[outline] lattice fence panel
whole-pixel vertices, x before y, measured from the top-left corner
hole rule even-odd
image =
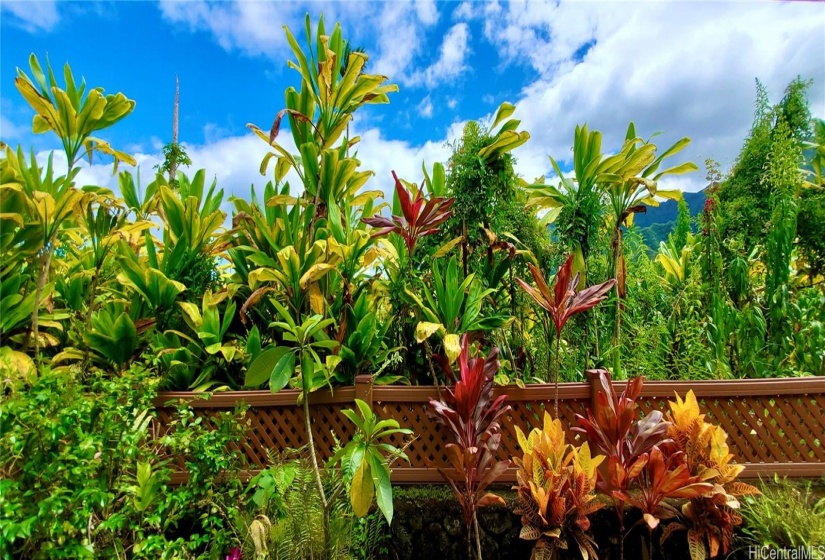
[[[745,385],[736,385],[736,390],[698,392],[701,407],[709,420],[722,426],[729,435],[728,442],[736,462],[754,465],[815,465],[822,465],[825,473],[825,390],[809,394],[748,395]],[[247,440],[232,446],[231,451],[245,455],[249,468],[254,470],[266,465],[269,452],[303,447],[307,442],[302,407],[291,404],[255,404],[246,411],[249,425]],[[445,446],[450,440],[448,435],[427,413],[426,399],[419,397],[391,399],[396,393],[381,392],[388,398],[375,399],[372,406],[379,417],[396,419],[402,427],[411,428],[416,438],[406,450],[410,463],[396,462],[393,468],[395,472],[408,468],[420,469],[446,465]],[[520,455],[515,430],[516,425],[526,432],[542,425],[545,410],[552,412],[553,400],[533,400],[522,390],[517,398],[509,398],[507,402],[512,408],[503,419],[499,459]],[[311,404],[313,434],[320,459],[331,457],[337,442],[346,443],[351,437],[355,428],[340,412],[355,405],[346,398],[338,397],[348,402]],[[575,414],[585,414],[590,398],[568,398],[559,400],[560,416],[571,443],[580,442],[581,436],[569,430],[576,425]],[[643,396],[638,401],[643,415],[657,409],[667,414],[673,393],[669,385],[661,384],[654,396]],[[214,406],[201,404],[194,410],[208,426],[212,426],[214,416],[231,408],[231,402]],[[154,433],[160,436],[172,420],[175,410],[158,406]],[[400,447],[406,443],[405,436],[393,435],[390,443]]]
[[[728,434],[728,444],[738,463],[794,463],[825,462],[825,394],[812,395],[747,396],[699,397],[700,407],[710,422],[720,425]],[[668,397],[647,397],[639,400],[640,407],[645,414],[653,410],[669,411]]]

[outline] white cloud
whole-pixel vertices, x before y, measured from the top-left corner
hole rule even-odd
[[[472,6],[472,2],[464,0],[453,12],[451,17],[455,20],[465,20],[472,19],[474,15],[473,7]]]
[[[435,0],[416,0],[415,5],[416,12],[419,20],[426,25],[432,25],[438,22],[439,15]]]
[[[673,161],[693,160],[701,166],[707,156],[718,160],[727,168],[733,161],[751,124],[756,76],[766,84],[774,101],[780,98],[786,85],[797,75],[817,79],[809,93],[814,113],[825,114],[825,35],[822,24],[825,11],[820,4],[706,4],[701,11],[689,4],[560,4],[513,3],[503,7],[485,5],[484,36],[498,48],[505,64],[522,63],[535,73],[514,101],[523,127],[533,138],[515,153],[520,174],[530,178],[550,170],[547,155],[569,160],[575,124],[585,122],[604,133],[603,149],[614,150],[621,144],[628,122],[634,119],[640,136],[666,131],[655,142],[664,148],[683,136],[690,136],[694,142]],[[700,172],[678,179],[678,184],[692,191],[704,187],[704,173]],[[592,45],[585,59],[581,60],[581,50],[587,43]]]
[[[0,138],[9,141],[13,141],[13,139],[19,138],[28,132],[24,127],[16,125],[3,115],[0,115]]]
[[[340,22],[347,38],[355,45],[366,47],[371,56],[369,72],[388,76],[391,81],[410,86],[434,86],[458,75],[466,68],[465,58],[468,53],[469,29],[466,23],[455,24],[445,35],[440,49],[434,52],[425,48],[435,38],[435,30],[440,16],[437,3],[433,0],[397,1],[377,4],[370,2],[337,2],[333,0],[324,0],[310,4],[312,14],[323,13],[329,31],[334,21]],[[281,26],[287,24],[303,45],[303,18],[308,6],[304,3],[290,1],[273,3],[242,1],[224,2],[161,0],[160,7],[163,18],[172,24],[185,26],[191,31],[209,33],[227,51],[237,50],[252,56],[265,56],[280,62],[291,53]],[[318,21],[313,17],[313,25]]]
[[[418,85],[423,80],[415,69],[419,64],[418,58],[427,44],[427,32],[438,20],[437,5],[432,2],[384,2],[380,10],[375,10],[375,4],[365,3],[371,10],[358,22],[346,22],[347,30],[368,38],[372,33],[376,44],[374,64],[371,60],[370,72],[388,76],[392,82],[396,82],[406,85]]]
[[[206,31],[212,34],[220,45],[227,51],[237,49],[252,55],[277,55],[287,48],[286,38],[278,23],[287,24],[294,30],[295,11],[297,6],[291,3],[243,2],[221,2],[162,0],[159,5],[163,18],[176,25],[186,24],[191,31]]]
[[[413,82],[422,81],[427,87],[432,88],[441,83],[458,76],[467,68],[466,58],[470,51],[469,43],[470,37],[469,27],[467,23],[459,23],[452,26],[445,36],[441,46],[438,60],[421,72],[414,75]]]
[[[53,0],[29,1],[21,1],[17,0],[9,1],[4,0],[0,5],[0,11],[5,12],[11,15],[11,21],[18,26],[31,33],[42,32],[40,31],[49,32],[58,24],[60,17],[57,7],[57,2]]]
[[[454,98],[450,98],[449,100],[448,98],[447,104],[448,108],[452,109],[456,108],[458,104],[458,100]]]
[[[426,118],[431,118],[433,114],[433,104],[431,100],[430,95],[427,95],[417,106],[418,113],[421,117]]]

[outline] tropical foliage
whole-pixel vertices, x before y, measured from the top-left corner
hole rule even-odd
[[[62,151],[45,156],[0,142],[0,363],[3,381],[1,533],[10,556],[45,558],[90,555],[143,557],[215,555],[230,547],[261,557],[297,535],[301,555],[336,557],[342,549],[337,513],[365,527],[374,502],[387,524],[392,522],[391,464],[405,458],[402,439],[409,431],[361,402],[342,415],[357,428],[327,464],[317,454],[309,402],[317,391],[351,385],[359,375],[381,384],[435,385],[429,410],[450,436],[448,478],[462,507],[470,555],[481,556],[477,508],[502,501],[489,488],[510,463],[496,458],[508,407],[494,385],[555,382],[554,415],[520,441],[523,455],[515,458],[524,537],[535,541],[534,556],[543,559],[571,546],[588,558],[597,552],[586,532],[596,490],[613,503],[624,533],[625,506],[641,509],[650,542],[684,528],[694,559],[728,552],[741,516],[740,499],[756,490],[739,482],[722,429],[707,423],[693,394],[641,417],[636,403],[644,378],[700,379],[825,375],[825,254],[823,224],[825,122],[811,119],[804,79],[795,79],[775,106],[759,83],[753,128],[729,173],[708,160],[704,210],[694,217],[682,203],[674,232],[658,247],[647,247],[633,217],[680,195],[671,177],[698,170],[693,161],[674,161],[691,142],[683,137],[662,150],[630,125],[620,146],[603,147],[601,131],[577,125],[570,158],[549,158],[554,175],[528,182],[514,172],[515,153],[529,140],[512,103],[501,103],[486,125],[468,121],[447,162],[423,162],[420,184],[400,176],[378,177],[362,166],[350,124],[372,104],[388,104],[398,88],[388,77],[367,73],[368,55],[345,40],[342,28],[306,19],[302,41],[285,27],[293,79],[269,126],[248,125],[268,150],[258,169],[268,184],[230,199],[207,170],[193,170],[175,135],[156,174],[143,180],[130,169],[136,159],[98,136],[128,120],[136,101],[87,86],[66,64],[61,80],[33,54],[14,82],[32,112],[32,133],[55,135]],[[264,472],[240,493],[235,464],[220,451],[240,437],[240,418],[226,418],[212,434],[190,410],[179,409],[171,433],[150,439],[152,397],[158,390],[223,391],[240,389],[295,390],[307,439],[298,467]],[[583,380],[588,370],[601,387],[594,408],[578,418],[581,445],[566,444],[559,424],[558,383]],[[116,188],[79,183],[82,157],[113,164]],[[305,519],[283,513],[292,480],[312,496]],[[252,505],[244,518],[230,516],[218,490],[205,490],[225,470],[227,495]],[[189,484],[173,489],[169,484],[175,453],[188,465]],[[201,529],[181,537],[199,507]],[[320,524],[321,532],[300,533],[303,521]],[[632,379],[619,395],[611,379]]]

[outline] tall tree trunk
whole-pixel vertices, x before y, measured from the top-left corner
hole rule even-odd
[[[179,80],[176,74],[176,83],[173,116],[173,129],[172,142],[173,146],[177,146],[178,142],[179,114]],[[177,163],[176,158],[173,158],[170,165],[169,176],[170,182],[172,185],[176,185],[176,173]]]

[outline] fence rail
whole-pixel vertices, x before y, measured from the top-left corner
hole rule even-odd
[[[825,378],[795,378],[787,379],[712,381],[652,381],[645,383],[638,403],[644,414],[654,410],[668,411],[667,403],[677,393],[682,397],[692,388],[709,420],[722,426],[728,434],[728,443],[736,461],[746,466],[742,476],[748,478],[777,474],[799,477],[825,477]],[[447,436],[427,414],[428,401],[437,396],[435,387],[372,386],[370,376],[358,376],[355,386],[313,393],[309,400],[316,448],[322,458],[330,457],[336,442],[347,442],[353,433],[353,426],[340,412],[353,406],[355,397],[368,402],[379,417],[396,419],[402,426],[412,429],[417,439],[407,448],[410,464],[398,462],[393,469],[393,483],[411,484],[441,482],[441,477],[432,465],[446,465],[445,446],[449,442]],[[267,465],[267,451],[302,447],[307,441],[302,407],[297,404],[299,390],[284,390],[276,394],[265,391],[245,391],[217,393],[207,400],[188,392],[168,392],[159,394],[155,401],[161,426],[170,422],[173,403],[184,400],[208,423],[216,413],[232,409],[242,401],[248,405],[247,417],[250,422],[247,440],[232,451],[246,455],[250,475]],[[502,423],[502,436],[499,458],[520,454],[514,429],[517,425],[526,431],[534,426],[540,426],[545,409],[551,409],[555,392],[552,385],[531,385],[524,388],[512,386],[495,388],[495,393],[508,395],[507,402],[512,408]],[[575,424],[575,413],[584,414],[595,398],[595,380],[585,383],[564,383],[559,385],[559,414],[571,442],[580,437],[568,429]],[[515,481],[515,469],[510,469],[502,478],[503,482]],[[402,437],[392,436],[392,444],[403,445]],[[617,390],[623,390],[624,382],[616,382]]]

